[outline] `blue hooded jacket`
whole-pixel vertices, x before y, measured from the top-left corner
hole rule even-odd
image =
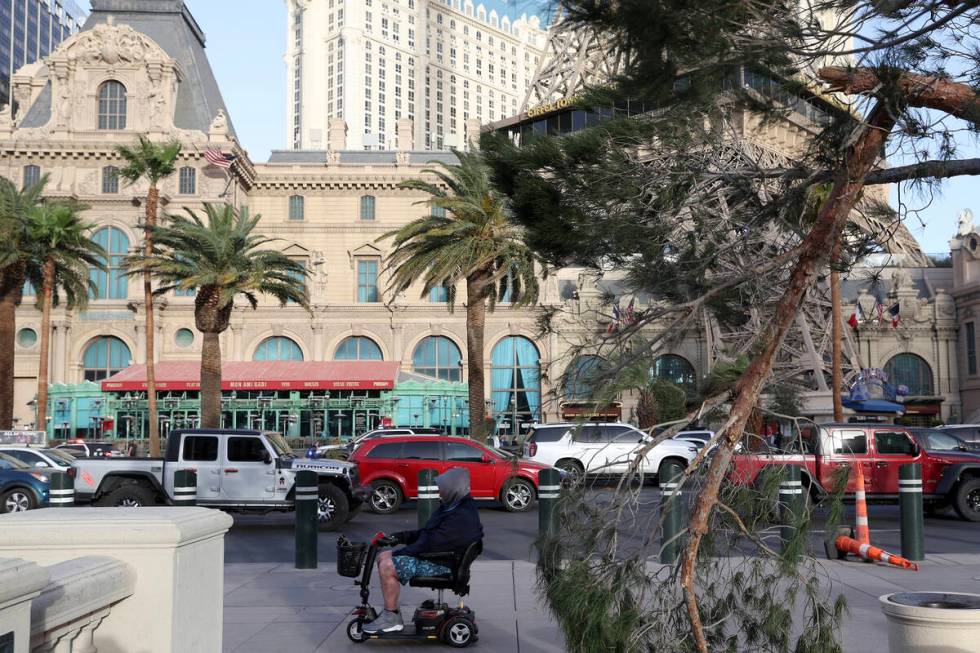
[[[393,533],[394,537],[405,546],[393,552],[395,556],[419,556],[430,553],[451,551],[459,555],[472,543],[483,538],[483,529],[480,520],[476,501],[470,496],[469,476],[467,470],[460,468],[454,468],[435,478],[435,482],[439,489],[441,505],[431,516],[422,529]]]

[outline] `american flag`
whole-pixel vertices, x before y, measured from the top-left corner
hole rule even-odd
[[[635,301],[635,297],[630,299],[630,301],[626,309],[625,316],[625,321],[627,325],[632,325],[636,322],[634,309]]]
[[[204,157],[209,164],[224,168],[230,168],[232,164],[236,159],[235,155],[222,153],[218,148],[209,148],[204,152]]]

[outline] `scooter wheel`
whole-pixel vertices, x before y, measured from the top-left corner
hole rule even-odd
[[[361,643],[367,640],[367,636],[363,632],[364,618],[356,618],[349,622],[346,632],[348,637],[352,642]]]
[[[441,635],[443,642],[452,647],[459,648],[463,648],[469,646],[476,638],[476,628],[472,621],[463,617],[456,616],[450,619],[445,622],[442,627]]]

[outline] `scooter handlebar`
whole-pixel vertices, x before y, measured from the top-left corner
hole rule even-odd
[[[372,539],[371,544],[374,546],[392,546],[397,544],[397,539],[384,533],[379,531],[375,535]]]

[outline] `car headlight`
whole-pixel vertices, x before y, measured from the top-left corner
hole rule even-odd
[[[36,479],[42,482],[47,483],[50,481],[49,476],[39,472],[30,472],[30,475]]]

